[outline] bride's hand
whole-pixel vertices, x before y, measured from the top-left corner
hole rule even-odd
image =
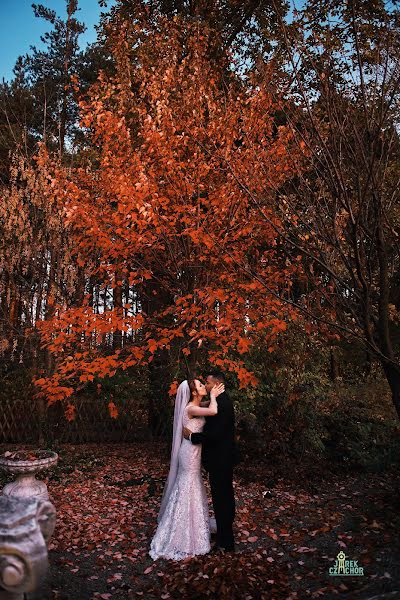
[[[210,396],[215,398],[217,397],[225,391],[225,386],[223,383],[219,383],[214,385],[210,392]]]

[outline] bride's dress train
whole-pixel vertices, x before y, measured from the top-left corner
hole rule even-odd
[[[149,554],[155,560],[160,557],[176,560],[181,560],[191,556],[208,553],[210,549],[210,525],[213,532],[214,528],[214,520],[210,519],[207,495],[201,472],[201,444],[194,445],[183,437],[179,452],[179,462],[177,476],[167,504],[154,536],[151,542]],[[194,432],[202,431],[205,421],[204,417],[188,418],[186,406],[183,416],[183,425],[187,427]]]

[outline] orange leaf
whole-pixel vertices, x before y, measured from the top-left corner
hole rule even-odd
[[[110,401],[108,404],[109,413],[112,418],[117,418],[119,413],[118,414],[118,410],[114,402]]]
[[[248,338],[244,338],[240,337],[237,345],[237,349],[240,354],[246,353],[251,344],[251,342]]]

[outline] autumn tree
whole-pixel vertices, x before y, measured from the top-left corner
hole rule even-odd
[[[197,24],[201,29],[204,25],[215,31],[219,44],[209,43],[206,50],[208,61],[218,62],[220,71],[225,68],[225,76],[219,77],[222,84],[229,77],[232,69],[238,74],[246,78],[246,72],[252,68],[259,58],[271,51],[272,43],[276,36],[278,22],[272,4],[255,2],[251,0],[239,3],[230,1],[224,2],[207,1],[181,2],[170,1],[152,2],[137,0],[119,0],[101,20],[100,38],[105,47],[113,48],[118,42],[118,37],[125,28],[125,23],[132,23],[138,32],[157,31],[160,17],[171,19],[178,16]],[[165,414],[160,408],[160,401],[151,402],[151,398],[165,398],[170,379],[170,370],[163,350],[157,350],[149,369],[150,396],[149,413],[149,425],[151,430],[157,430],[158,424],[162,426],[165,422]],[[141,300],[150,312],[173,304],[173,299],[167,291],[159,288],[156,297],[153,293],[154,282],[148,281],[140,289]],[[131,48],[130,61],[138,60],[135,49],[142,42],[139,34],[135,43]],[[282,16],[287,9],[286,3],[279,3],[279,10]],[[116,286],[115,297],[121,297],[122,291]],[[182,38],[182,54],[185,52],[183,31]],[[115,344],[121,339],[115,335]],[[157,62],[157,56],[153,54],[153,60]],[[157,280],[158,274],[153,272]]]
[[[160,17],[171,19],[176,16],[196,22],[201,26],[205,25],[216,32],[220,43],[213,46],[214,60],[230,51],[233,61],[231,67],[243,76],[254,67],[259,59],[266,60],[271,56],[274,47],[281,34],[280,21],[289,11],[289,3],[282,0],[275,0],[261,2],[258,0],[194,0],[120,0],[109,7],[109,11],[102,14],[100,36],[105,45],[111,33],[118,31],[121,21],[135,23],[142,27],[156,27]],[[103,0],[102,4],[107,7],[107,0]]]
[[[117,299],[110,310],[95,315],[86,294],[81,307],[69,307],[56,302],[54,318],[39,322],[43,342],[53,353],[57,364],[53,377],[41,377],[36,383],[50,401],[69,398],[88,381],[115,374],[117,368],[152,362],[154,354],[161,349],[170,367],[171,379],[183,365],[192,369],[206,360],[237,373],[241,387],[256,382],[241,358],[253,342],[263,340],[272,352],[277,336],[298,313],[265,291],[265,286],[236,268],[238,263],[255,264],[270,287],[290,290],[292,274],[297,271],[297,263],[285,264],[276,252],[276,228],[267,225],[226,165],[227,159],[255,193],[264,193],[266,198],[292,176],[303,160],[303,151],[293,144],[292,127],[276,127],[274,116],[279,106],[269,91],[267,76],[263,85],[245,84],[219,60],[210,60],[210,46],[221,43],[215,31],[177,16],[172,19],[160,18],[157,29],[142,30],[126,21],[113,47],[117,76],[101,75],[81,105],[82,123],[92,144],[85,163],[68,170],[48,157],[42,164],[74,237],[75,260],[91,276],[114,290],[120,284],[138,290],[142,303],[135,311],[131,303]],[[122,344],[106,355],[99,344],[103,334],[122,332]],[[264,203],[273,225],[279,225],[274,208]],[[169,294],[171,302],[157,304],[157,296]],[[70,400],[68,415],[73,416],[74,406]],[[245,130],[250,143],[241,143]]]

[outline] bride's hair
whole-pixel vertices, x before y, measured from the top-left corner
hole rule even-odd
[[[190,394],[189,401],[187,402],[191,402],[193,400],[193,396],[194,392],[197,392],[195,381],[196,378],[191,378],[193,379],[189,379],[188,382],[190,390]]]

